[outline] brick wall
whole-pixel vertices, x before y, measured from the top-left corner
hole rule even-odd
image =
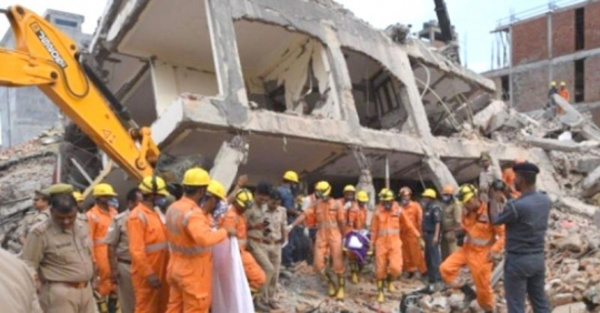
[[[575,10],[568,10],[566,11],[560,11],[552,14],[552,43],[553,47],[552,52],[553,57],[556,57],[569,54],[575,52]]]
[[[584,17],[585,21],[585,49],[589,49],[600,48],[600,3],[599,1],[588,3],[585,7],[585,13]]]
[[[600,55],[586,58],[584,64],[585,68],[585,72],[584,76],[585,80],[585,102],[593,102],[600,101]]]
[[[548,67],[542,67],[532,70],[513,74],[513,86],[514,106],[519,111],[526,112],[543,108],[547,101],[547,94],[549,89],[548,74]]]
[[[548,32],[547,26],[547,16],[545,15],[536,19],[516,24],[512,26],[512,46],[513,66],[534,62],[548,58],[548,40],[547,36]]]

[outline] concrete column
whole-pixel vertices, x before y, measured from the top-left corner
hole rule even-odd
[[[210,35],[214,61],[220,95],[224,96],[226,101],[222,107],[226,114],[228,123],[233,126],[241,126],[248,120],[248,102],[237,45],[233,20],[229,1],[213,0],[206,0],[206,6],[207,18]]]
[[[427,156],[424,160],[429,169],[433,174],[433,181],[438,191],[440,193],[444,186],[449,184],[457,187],[458,185],[453,175],[448,168],[438,157],[434,156]]]
[[[224,185],[227,190],[233,183],[237,175],[239,165],[246,160],[249,147],[247,140],[241,136],[236,136],[229,142],[224,142],[221,147],[214,161],[214,164],[210,172],[211,178],[218,181]]]

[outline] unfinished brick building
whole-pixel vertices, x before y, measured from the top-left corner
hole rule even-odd
[[[495,31],[499,44],[493,70],[484,74],[495,81],[504,99],[521,112],[540,110],[546,104],[548,91],[552,81],[560,82],[564,81],[571,94],[571,100],[581,112],[592,111],[596,124],[600,124],[600,89],[598,85],[600,64],[600,1],[562,1],[565,5],[561,7],[551,6],[538,7],[500,22],[500,26]]]
[[[334,2],[326,0],[299,1],[285,0],[183,0],[169,1],[147,0],[114,0],[108,5],[94,37],[91,48],[96,68],[104,74],[110,87],[130,110],[138,124],[152,125],[153,137],[165,153],[176,156],[201,155],[205,167],[210,169],[213,176],[227,184],[231,183],[238,172],[249,174],[253,183],[264,178],[277,183],[283,170],[292,169],[299,171],[307,184],[319,179],[329,179],[338,188],[345,183],[359,183],[371,191],[382,186],[387,177],[395,189],[402,181],[423,188],[422,182],[440,187],[444,184],[469,181],[478,176],[477,159],[482,151],[492,152],[500,161],[523,157],[548,165],[547,155],[540,149],[526,150],[514,145],[452,137],[468,119],[488,105],[495,88],[493,82],[451,62],[418,40],[389,35],[371,27]],[[547,190],[557,191],[557,185],[549,172],[543,180]],[[112,180],[123,179],[117,173]]]

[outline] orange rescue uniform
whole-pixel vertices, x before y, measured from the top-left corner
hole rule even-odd
[[[108,247],[104,240],[108,229],[113,219],[117,214],[117,210],[110,206],[108,212],[95,205],[86,213],[91,237],[94,246],[93,250],[94,254],[94,258],[98,271],[99,278],[97,290],[101,296],[105,296],[116,290],[116,286],[112,282],[110,278],[111,276],[110,265],[108,257]]]
[[[221,220],[221,227],[237,229],[237,239],[239,244],[242,262],[244,269],[246,275],[251,289],[256,291],[264,285],[266,281],[266,277],[265,273],[255,260],[251,253],[246,250],[247,238],[247,224],[245,216],[239,213],[232,204]]]
[[[516,175],[512,167],[508,167],[503,170],[502,175],[502,179],[511,189],[511,193],[514,199],[520,197],[521,193],[515,189],[515,185],[514,184]]]
[[[166,272],[169,256],[167,239],[166,238],[166,230],[159,214],[142,203],[139,203],[131,212],[127,220],[127,230],[129,238],[129,248],[132,260],[131,269],[131,276],[135,294],[135,313],[161,313],[165,311],[169,298],[168,294],[169,288],[166,279]],[[157,289],[150,287],[147,283],[146,278],[154,274],[157,276],[161,283],[161,287]]]
[[[419,238],[421,237],[420,232],[420,228],[422,224],[423,216],[423,211],[420,204],[414,201],[410,201],[406,206],[402,206],[402,213],[406,218],[418,231],[418,236],[409,228],[403,228],[401,231],[401,237],[403,245],[402,247],[404,266],[404,271],[411,273],[414,273],[418,271],[423,275],[427,270],[424,257],[424,253],[420,246]]]
[[[336,199],[321,200],[320,199],[313,202],[304,212],[308,227],[318,227],[316,236],[314,256],[314,267],[317,272],[321,272],[326,268],[325,260],[328,253],[330,254],[333,265],[333,272],[338,275],[344,274],[345,268],[342,249],[342,234],[344,230],[340,229],[340,225],[344,226],[345,222],[345,213],[343,208]]]
[[[350,208],[346,212],[347,217],[346,234],[352,230],[358,231],[366,228],[367,215],[367,211],[365,207],[361,208],[357,202],[353,202]],[[341,204],[344,203],[342,198]]]
[[[371,232],[372,242],[374,243],[376,268],[375,273],[377,280],[382,280],[386,278],[388,274],[394,277],[400,276],[402,269],[403,262],[402,249],[402,241],[400,236],[401,230],[405,229],[413,234],[414,237],[420,238],[420,233],[404,214],[402,214],[402,210],[397,202],[393,202],[392,206],[390,210],[386,210],[384,206],[380,204],[377,205],[375,211],[371,224]],[[416,246],[419,247],[418,241]]]
[[[462,247],[444,261],[440,267],[440,272],[443,279],[447,284],[458,288],[462,283],[459,276],[460,269],[465,265],[469,267],[477,293],[477,300],[480,306],[486,311],[493,310],[494,306],[494,300],[493,291],[491,287],[491,277],[493,262],[489,257],[491,252],[500,253],[504,248],[505,237],[504,236],[504,226],[492,226],[489,216],[487,203],[482,202],[480,208],[475,212],[471,212],[463,216],[462,227],[466,233],[465,241]]]
[[[566,88],[564,89],[560,89],[558,92],[558,94],[568,102],[570,102],[570,93]],[[561,115],[562,113],[563,115],[564,111],[561,107],[557,105],[557,114]]]
[[[195,201],[184,196],[169,207],[166,220],[167,236],[171,253],[167,271],[167,280],[170,286],[169,299],[166,313],[209,313],[212,297],[212,257],[211,246],[223,241],[227,236],[226,229],[211,230],[213,223],[211,215],[200,209]]]

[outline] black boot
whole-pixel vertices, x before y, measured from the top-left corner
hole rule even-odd
[[[469,308],[470,305],[473,300],[477,298],[476,292],[468,285],[466,284],[462,286],[461,285],[460,290],[463,292],[465,296],[463,303],[463,310]]]
[[[108,298],[108,312],[111,313],[116,313],[119,311],[119,307],[118,298],[116,294],[110,294]]]

